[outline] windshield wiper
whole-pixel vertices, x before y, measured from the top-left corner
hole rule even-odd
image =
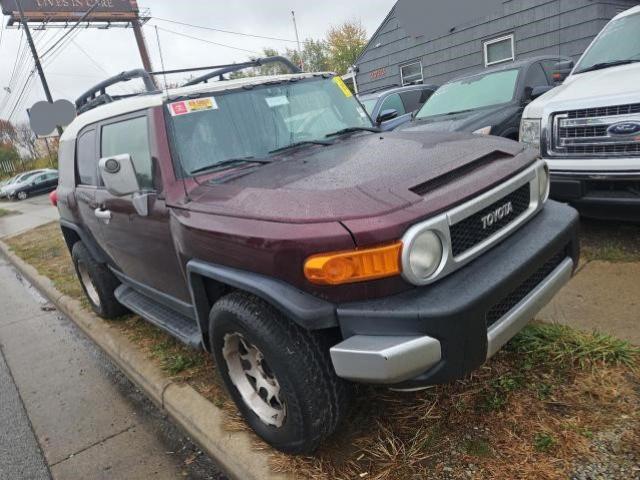
[[[630,59],[625,60],[618,60],[607,62],[598,63],[586,68],[576,71],[575,74],[577,74],[604,69],[616,66],[624,65],[634,63],[640,62],[640,60]]]
[[[248,156],[249,157],[227,159],[214,165],[199,168],[190,172],[191,175],[207,172],[212,172],[232,167],[237,165],[246,164],[268,164],[272,162],[271,160],[263,159],[256,159],[252,156]]]
[[[326,135],[326,138],[343,135],[356,132],[366,131],[376,133],[380,133],[382,129],[371,127],[349,127]]]
[[[325,146],[332,145],[332,143],[327,141],[321,140],[309,140],[303,141],[298,142],[273,150],[268,153],[272,154],[277,153],[284,151],[302,146],[309,145],[323,145]]]

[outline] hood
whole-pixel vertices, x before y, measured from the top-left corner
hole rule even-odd
[[[519,161],[509,161],[524,151],[519,143],[501,138],[463,134],[451,134],[399,131],[380,134],[359,134],[339,140],[331,146],[307,146],[273,158],[274,162],[268,165],[247,167],[210,176],[189,192],[189,210],[229,216],[290,223],[302,223],[340,221],[378,216],[411,206],[424,200],[420,193],[433,183],[439,186],[458,179],[451,172],[470,166],[481,159],[498,158],[503,168],[512,171],[534,160],[532,155],[521,155]],[[489,181],[496,182],[502,177],[493,176]]]
[[[402,130],[429,132],[471,132],[489,126],[498,125],[514,113],[515,110],[512,104],[490,107],[452,115],[444,115],[418,120],[404,126]]]
[[[633,103],[640,101],[640,95],[638,91],[638,80],[640,76],[640,63],[636,63],[568,76],[564,83],[550,91],[533,102],[526,108],[524,114],[525,118],[542,118],[547,110],[553,111],[586,108],[594,108],[618,104]]]

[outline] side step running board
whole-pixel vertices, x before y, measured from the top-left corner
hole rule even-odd
[[[132,311],[176,338],[182,342],[192,347],[197,348],[201,346],[201,335],[196,321],[160,304],[126,285],[122,285],[115,290],[115,296],[119,302]]]

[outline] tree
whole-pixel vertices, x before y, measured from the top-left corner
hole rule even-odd
[[[29,124],[25,123],[21,123],[15,127],[17,143],[21,149],[26,155],[29,159],[34,159],[38,156],[38,152],[36,144],[36,137]]]
[[[273,75],[277,75],[290,73],[289,69],[284,65],[280,63],[269,63],[271,64],[264,65],[258,68],[259,75],[263,75],[268,76]],[[263,57],[268,57],[281,55],[278,51],[272,48],[263,48]]]
[[[323,40],[306,39],[305,41],[301,56],[297,50],[287,49],[286,56],[292,60],[296,65],[300,65],[301,57],[305,71],[312,72],[326,71],[330,70],[329,57],[329,49],[327,43]]]
[[[341,75],[347,73],[349,68],[353,65],[367,43],[367,33],[360,21],[352,20],[344,23],[336,27],[332,27],[327,34],[327,42],[329,50],[329,65],[332,70]]]
[[[10,144],[13,145],[18,141],[18,138],[16,129],[10,121],[0,119],[0,143]]]

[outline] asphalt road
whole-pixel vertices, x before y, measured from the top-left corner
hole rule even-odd
[[[0,479],[50,479],[174,479],[178,478],[203,479],[223,479],[214,463],[182,434],[66,317],[58,312],[0,256]]]
[[[9,211],[16,212],[16,214],[0,217],[0,238],[16,235],[39,226],[58,219],[59,217],[57,209],[52,206],[47,195],[43,195],[20,201],[16,201],[0,200],[0,208]]]

